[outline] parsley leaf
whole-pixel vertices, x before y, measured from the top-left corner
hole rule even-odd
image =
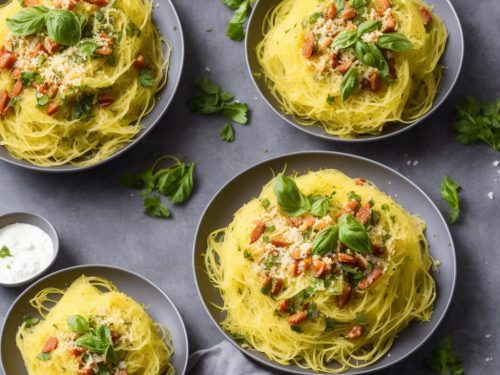
[[[428,369],[437,374],[446,375],[462,375],[465,371],[461,360],[454,350],[453,345],[452,338],[448,336],[442,340],[442,341],[432,354],[432,356],[426,359],[424,363]]]
[[[229,122],[227,122],[221,130],[220,133],[220,138],[221,140],[226,142],[230,142],[234,141],[235,136],[234,135],[234,130],[231,123]]]
[[[42,352],[37,355],[37,359],[41,361],[49,361],[50,359],[50,354],[49,352],[45,353],[46,352]]]
[[[5,245],[0,249],[0,258],[12,257],[13,255],[11,253],[9,248]]]
[[[145,197],[144,202],[144,211],[148,216],[163,218],[167,218],[171,216],[170,212],[167,207],[162,204],[159,196],[148,196],[150,197]]]
[[[469,144],[478,141],[483,141],[497,151],[500,151],[500,98],[494,103],[487,103],[481,102],[471,97],[466,97],[462,103],[457,108],[456,120],[453,127],[457,134],[456,140],[463,144]]]
[[[460,199],[458,193],[461,187],[453,180],[445,176],[441,184],[440,189],[442,197],[448,204],[450,208],[449,217],[449,222],[452,224],[456,222],[460,213],[459,203]]]
[[[144,68],[139,71],[139,74],[138,78],[141,85],[146,88],[154,86],[154,80],[152,70],[151,68]]]
[[[241,1],[235,0],[225,0],[224,3],[229,6],[233,9],[235,9],[233,16],[227,26],[227,30],[226,35],[231,39],[237,41],[242,41],[245,35],[244,23],[251,10],[250,0],[245,0]],[[236,9],[236,4],[240,3],[238,7]]]

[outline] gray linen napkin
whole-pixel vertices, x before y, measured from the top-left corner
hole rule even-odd
[[[198,351],[192,354],[189,359],[187,375],[223,375],[227,374],[234,375],[270,375],[275,373],[264,370],[252,361],[227,341],[222,342],[211,348]]]

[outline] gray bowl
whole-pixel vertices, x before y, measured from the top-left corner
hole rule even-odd
[[[185,51],[182,27],[176,11],[171,0],[162,0],[159,7],[153,6],[153,21],[158,28],[161,35],[171,42],[173,46],[168,73],[168,81],[165,87],[159,94],[159,98],[153,110],[142,120],[143,128],[131,142],[106,159],[92,165],[83,167],[68,164],[60,166],[46,167],[42,167],[34,165],[24,160],[20,160],[12,157],[4,147],[0,145],[0,159],[11,164],[28,169],[46,172],[73,172],[85,170],[96,167],[119,156],[132,148],[151,131],[160,120],[170,105],[177,90],[183,68]],[[6,1],[0,0],[0,4],[6,3]],[[158,2],[154,0],[154,5]]]
[[[271,361],[262,353],[244,348],[228,333],[223,331],[219,324],[226,316],[216,306],[222,306],[222,299],[218,290],[210,283],[204,264],[202,254],[206,251],[207,238],[212,231],[227,226],[232,220],[234,213],[247,202],[260,194],[263,186],[273,177],[272,171],[281,171],[286,167],[288,172],[296,171],[301,173],[324,168],[336,168],[352,177],[363,177],[375,183],[381,190],[390,195],[401,205],[427,222],[427,238],[429,242],[432,256],[442,262],[438,272],[434,272],[433,276],[437,284],[438,294],[431,321],[423,324],[414,322],[399,334],[388,354],[376,363],[363,369],[350,369],[345,374],[366,374],[386,368],[400,362],[418,349],[434,332],[446,314],[453,295],[456,279],[456,260],[453,242],[447,225],[437,207],[424,192],[404,176],[392,169],[377,162],[357,156],[339,153],[318,151],[295,153],[274,158],[256,165],[242,172],[221,188],[206,208],[199,223],[195,239],[193,260],[195,280],[199,295],[212,321],[230,342],[244,353],[255,360],[274,369],[294,374],[318,374],[314,371],[303,369],[295,365],[285,366]]]
[[[444,71],[441,87],[429,112],[417,120],[409,124],[387,124],[380,135],[361,135],[356,138],[343,138],[329,134],[324,129],[320,123],[310,126],[301,125],[294,116],[286,114],[282,111],[281,106],[266,86],[261,67],[258,62],[255,51],[256,47],[265,34],[267,27],[263,27],[268,12],[283,0],[258,0],[250,16],[246,38],[246,60],[250,75],[260,95],[272,110],[285,121],[294,127],[311,135],[328,140],[351,143],[365,142],[384,139],[404,132],[418,125],[435,112],[446,100],[456,83],[461,70],[464,56],[464,40],[462,28],[457,13],[449,0],[427,0],[426,2],[434,8],[434,12],[443,19],[449,32],[449,36],[446,49],[440,63],[447,68]]]
[[[59,242],[57,232],[51,223],[43,217],[32,213],[23,213],[19,212],[17,213],[11,213],[0,216],[0,229],[11,224],[21,223],[34,225],[44,231],[50,238],[52,242],[54,251],[52,260],[45,268],[36,274],[29,278],[16,283],[4,283],[0,282],[0,286],[9,287],[17,287],[25,285],[40,277],[42,275],[51,267],[57,257],[59,250]]]
[[[22,316],[37,316],[36,311],[30,306],[29,302],[39,291],[49,287],[66,288],[75,280],[82,275],[103,277],[109,280],[123,292],[148,307],[148,312],[155,321],[166,326],[171,332],[175,352],[171,360],[177,375],[183,375],[186,370],[188,355],[188,345],[187,334],[181,316],[171,300],[161,289],[145,278],[133,272],[121,268],[101,265],[85,265],[64,269],[49,275],[31,286],[17,298],[7,313],[2,329],[0,345],[0,353],[1,367],[6,375],[28,375],[21,355],[15,344],[15,338],[18,327],[22,324]]]

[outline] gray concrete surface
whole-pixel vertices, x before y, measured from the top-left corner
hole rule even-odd
[[[458,264],[458,282],[454,300],[445,321],[429,343],[409,359],[385,373],[390,374],[426,374],[421,361],[444,335],[452,334],[468,374],[499,374],[500,350],[500,271],[500,168],[493,166],[493,162],[500,159],[500,154],[483,144],[464,146],[457,143],[450,127],[456,104],[467,94],[486,100],[493,100],[500,96],[499,84],[500,70],[499,58],[500,10],[498,0],[471,1],[453,0],[464,27],[466,42],[465,65],[457,87],[445,105],[421,126],[396,138],[372,144],[348,145],[318,140],[294,129],[276,117],[258,97],[246,70],[243,43],[230,42],[223,33],[231,12],[217,0],[174,0],[184,26],[187,49],[185,71],[177,97],[161,123],[141,144],[124,156],[98,169],[71,175],[42,174],[0,164],[0,214],[16,211],[31,211],[48,217],[59,231],[61,242],[60,256],[52,270],[79,264],[98,263],[122,266],[143,274],[164,289],[178,306],[187,326],[192,351],[210,346],[223,339],[206,315],[195,290],[191,261],[194,230],[202,211],[214,193],[230,178],[252,164],[280,154],[301,150],[334,150],[361,155],[391,166],[413,180],[444,210],[447,205],[440,199],[439,185],[444,173],[455,179],[463,186],[461,219],[451,229],[456,245]],[[197,163],[195,194],[186,206],[173,208],[174,219],[165,221],[150,218],[142,214],[142,199],[117,183],[122,172],[140,170],[153,161],[155,153],[176,155]],[[220,142],[218,134],[224,122],[222,117],[201,117],[190,115],[185,104],[192,92],[191,82],[198,77],[208,77],[217,81],[251,106],[250,126],[235,126],[237,140],[231,144]],[[0,289],[0,321],[21,290]],[[495,194],[495,200],[488,199],[489,191]]]

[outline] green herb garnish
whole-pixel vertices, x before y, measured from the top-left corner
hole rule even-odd
[[[459,208],[460,199],[458,193],[461,187],[453,180],[445,176],[440,186],[440,190],[442,198],[447,202],[450,209],[449,215],[448,219],[451,224],[455,223],[460,213],[460,206]]]
[[[30,328],[36,325],[40,322],[40,319],[36,317],[24,316],[23,319],[24,322],[26,327]]]
[[[428,369],[437,374],[446,375],[462,375],[465,371],[461,360],[455,351],[453,345],[452,339],[449,335],[448,337],[444,338],[432,354],[431,357],[427,358],[424,363]]]
[[[232,125],[231,122],[227,122],[223,127],[221,130],[219,135],[221,140],[226,142],[230,142],[234,141],[235,136],[234,134],[234,130]]]
[[[147,67],[148,68],[141,69],[139,72],[138,79],[141,85],[142,86],[146,88],[154,86],[154,82],[153,73],[151,68]]]
[[[224,4],[235,11],[230,21],[227,26],[227,31],[226,33],[229,38],[236,41],[242,41],[245,35],[244,23],[251,10],[250,0],[223,0]]]
[[[13,257],[12,253],[11,253],[9,248],[5,245],[4,244],[0,250],[0,258],[2,259],[8,257]]]

